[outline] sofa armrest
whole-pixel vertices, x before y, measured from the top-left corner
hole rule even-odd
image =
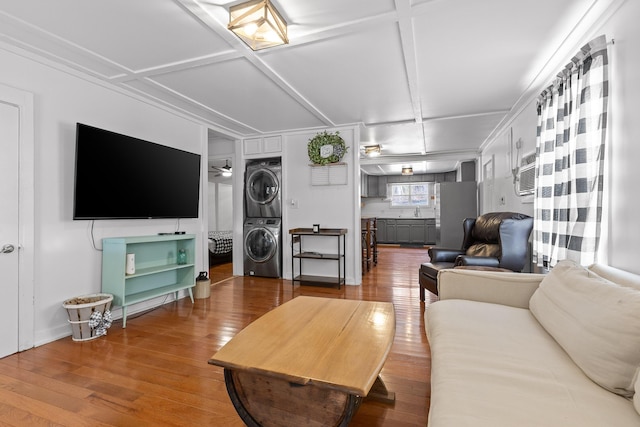
[[[529,300],[544,277],[544,274],[499,272],[453,269],[448,269],[438,272],[438,284],[439,296],[440,300],[451,299],[462,299],[474,301],[492,303],[528,309],[529,305]]]

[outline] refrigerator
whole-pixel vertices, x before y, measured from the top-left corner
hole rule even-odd
[[[462,182],[444,182],[435,184],[435,197],[436,201],[435,212],[436,236],[436,246],[445,248],[460,249],[462,245],[463,237],[463,222],[465,218],[476,218],[478,210],[477,193],[477,183],[474,181],[464,181]]]

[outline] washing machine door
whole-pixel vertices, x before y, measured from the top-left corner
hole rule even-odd
[[[247,178],[246,193],[248,198],[254,203],[262,205],[265,205],[270,203],[277,197],[279,189],[279,182],[276,175],[271,170],[263,168],[259,168],[252,172]]]
[[[245,249],[247,257],[254,262],[261,263],[269,261],[277,252],[277,240],[273,234],[265,228],[259,227],[249,231],[245,237]]]

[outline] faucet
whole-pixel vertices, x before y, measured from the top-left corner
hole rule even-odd
[[[414,217],[419,217],[420,215],[420,210],[419,206],[416,206],[415,210],[414,211]]]

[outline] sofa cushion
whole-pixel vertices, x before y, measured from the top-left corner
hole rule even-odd
[[[463,426],[484,427],[566,427],[639,426],[640,418],[629,400],[606,390],[593,382],[579,369],[567,354],[541,326],[529,310],[488,303],[453,299],[437,301],[425,309],[425,325],[431,349],[431,400],[428,425],[435,427],[459,427]],[[505,277],[511,273],[495,273]]]
[[[621,286],[609,281],[570,261],[560,261],[542,281],[530,301],[530,310],[543,327],[560,345],[589,378],[606,389],[623,396],[630,397],[634,394],[634,382],[636,370],[640,364],[640,292],[632,288]]]

